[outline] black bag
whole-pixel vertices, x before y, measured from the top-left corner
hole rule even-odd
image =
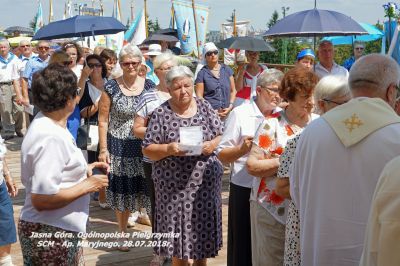
[[[89,136],[89,119],[85,120],[85,124],[82,125],[78,128],[77,137],[76,143],[77,147],[81,149],[82,150],[87,150],[88,145],[92,144],[91,143],[91,140]],[[87,118],[89,113],[89,108],[87,108]]]

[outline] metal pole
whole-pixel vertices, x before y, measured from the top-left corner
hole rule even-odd
[[[314,9],[316,9],[317,2],[318,1],[314,0]]]
[[[236,21],[236,11],[234,8],[233,12],[234,10],[233,16],[234,14],[233,19],[233,37],[237,37]]]
[[[194,0],[192,0],[192,4],[193,14],[195,27],[196,39],[196,44],[198,53],[198,57],[200,60],[200,51],[198,39],[198,35],[197,22],[195,8],[195,4]]]
[[[146,38],[148,37],[148,26],[147,11],[147,0],[144,0],[144,12],[145,20],[145,24]]]

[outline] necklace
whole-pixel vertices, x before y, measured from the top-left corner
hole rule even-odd
[[[123,79],[123,75],[121,76],[122,80],[122,81],[125,87],[128,91],[135,91],[139,88],[132,87],[134,88],[130,88],[135,84],[133,83],[129,88],[125,82],[124,77]]]

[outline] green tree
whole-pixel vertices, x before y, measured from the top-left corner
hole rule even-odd
[[[161,29],[160,28],[159,22],[157,17],[155,21],[154,21],[150,19],[148,19],[148,31],[149,35],[150,35],[155,32]]]
[[[284,47],[282,38],[273,38],[271,44],[275,48],[275,52],[260,52],[260,61],[266,63],[281,64],[286,63],[283,60],[283,55],[285,47]],[[300,46],[297,42],[295,38],[286,38],[287,63],[291,63],[296,61],[297,52],[300,50]],[[267,24],[267,27],[270,28],[279,20],[279,13],[275,10],[272,15]]]

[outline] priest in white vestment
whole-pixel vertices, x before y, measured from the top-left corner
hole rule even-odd
[[[400,265],[400,174],[400,157],[396,157],[385,166],[378,181],[374,195],[367,227],[363,255],[359,266],[396,266]]]
[[[349,85],[354,99],[335,108],[310,124],[303,132],[296,149],[294,161],[290,169],[290,190],[292,199],[300,211],[300,234],[301,264],[307,266],[354,266],[359,264],[363,248],[365,231],[374,190],[381,172],[385,165],[396,156],[400,155],[400,119],[393,110],[395,103],[400,74],[399,66],[392,58],[378,54],[371,54],[360,59],[352,67],[349,78]]]

